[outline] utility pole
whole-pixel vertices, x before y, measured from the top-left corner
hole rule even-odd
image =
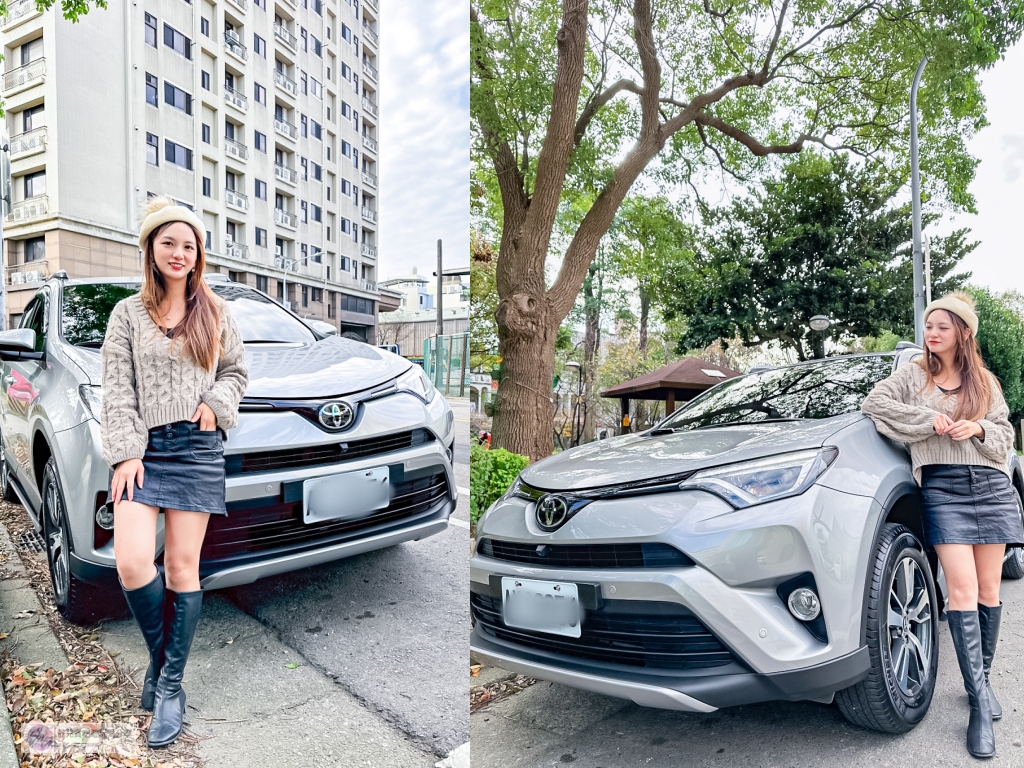
[[[923,271],[921,201],[918,144],[917,93],[923,71],[928,61],[928,57],[924,57],[919,64],[913,81],[910,102],[910,138],[913,230],[913,275],[915,343],[923,348],[924,338],[923,318],[925,305]]]
[[[434,370],[435,374],[436,386],[440,385],[441,379],[441,339],[443,335],[443,302],[442,297],[443,277],[442,254],[442,240],[438,238],[437,245],[437,288],[436,292],[437,308],[435,356],[435,363]]]
[[[7,289],[6,266],[4,256],[3,221],[11,207],[11,170],[9,154],[9,144],[5,136],[2,140],[0,163],[1,168],[0,175],[0,214],[0,330],[7,330],[7,311],[6,307]]]

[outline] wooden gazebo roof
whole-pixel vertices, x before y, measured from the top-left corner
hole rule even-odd
[[[689,400],[724,380],[742,376],[740,372],[693,357],[687,357],[631,380],[619,384],[601,393],[602,397],[614,398],[654,400],[673,402]]]

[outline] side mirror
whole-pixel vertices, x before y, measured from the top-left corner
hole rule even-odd
[[[4,331],[0,331],[0,359],[7,360],[30,359],[41,359],[44,355],[36,350],[36,331],[26,328],[22,328]]]

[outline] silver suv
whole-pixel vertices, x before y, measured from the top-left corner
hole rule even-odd
[[[321,335],[263,293],[211,274],[208,284],[227,303],[245,342],[250,384],[240,407],[240,419],[225,441],[227,517],[211,516],[201,554],[200,576],[203,589],[226,587],[431,535],[446,529],[457,495],[452,466],[454,430],[452,409],[415,364],[355,340]],[[120,603],[113,548],[113,516],[107,499],[111,471],[100,452],[101,348],[109,315],[116,302],[140,289],[139,278],[69,279],[60,271],[29,302],[18,329],[0,332],[0,492],[7,501],[20,500],[45,540],[56,606],[65,618],[81,624],[109,614]],[[162,553],[162,517],[158,527],[158,553]]]
[[[471,561],[472,651],[484,661],[532,676],[631,700],[643,705],[696,712],[768,700],[836,701],[844,715],[859,726],[895,733],[912,729],[926,713],[934,690],[944,581],[935,558],[923,549],[918,493],[906,447],[882,437],[858,408],[874,384],[921,353],[916,347],[894,353],[838,357],[755,373],[719,384],[650,430],[578,447],[529,466],[478,522],[475,554]],[[1010,549],[1003,566],[1006,578],[1024,577],[1022,550]],[[1019,510],[1024,478],[1015,452],[1007,457]]]

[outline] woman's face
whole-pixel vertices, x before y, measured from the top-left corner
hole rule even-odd
[[[198,255],[195,233],[191,226],[183,222],[172,222],[160,231],[153,241],[153,253],[156,267],[167,281],[185,280],[195,266]]]
[[[957,343],[957,331],[954,321],[949,312],[945,310],[934,310],[929,314],[925,324],[924,334],[925,342],[930,352],[942,356],[953,353]]]

